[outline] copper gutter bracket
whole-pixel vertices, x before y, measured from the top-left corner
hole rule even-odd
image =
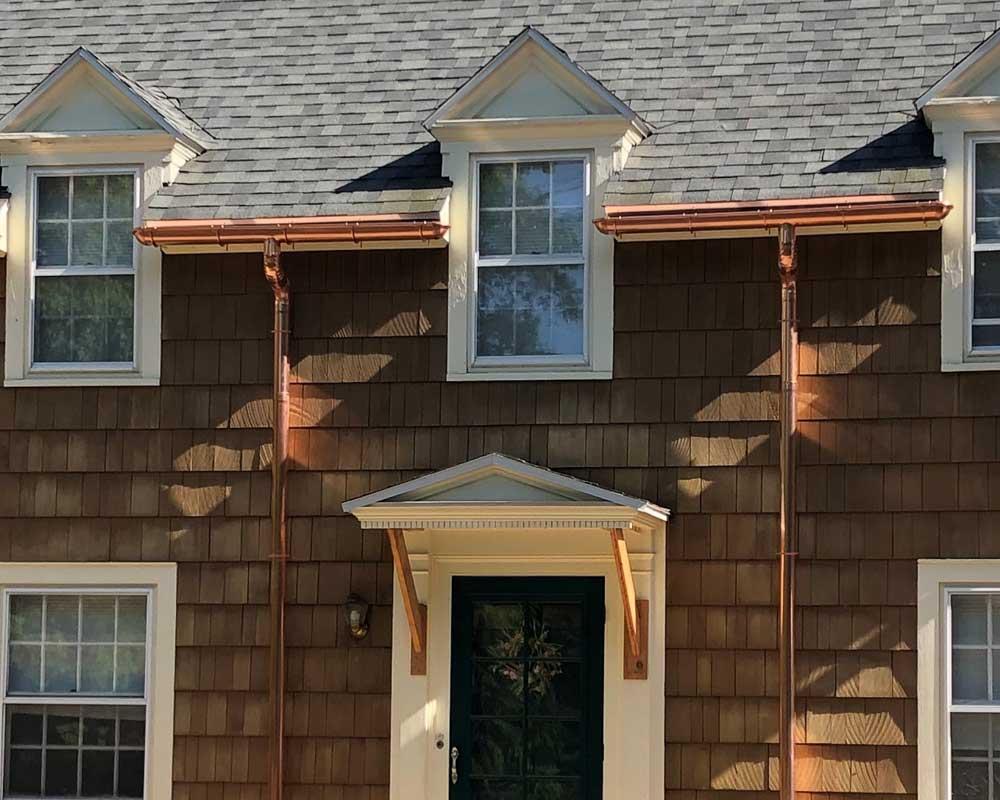
[[[280,246],[276,238],[264,241],[263,267],[274,296],[273,361],[272,486],[271,505],[272,551],[270,558],[270,627],[269,702],[271,714],[270,753],[268,779],[270,800],[281,800],[283,795],[284,757],[284,705],[286,689],[285,634],[285,608],[287,589],[287,534],[286,491],[289,419],[289,386],[290,291],[287,276],[282,267]]]
[[[784,223],[778,228],[779,270],[781,283],[780,360],[781,379],[779,468],[780,476],[779,566],[779,800],[795,800],[795,641],[794,618],[797,529],[796,500],[796,421],[797,335],[797,258],[795,225]]]
[[[403,530],[398,529],[386,529],[391,550],[396,576],[409,626],[411,643],[411,664],[410,675],[426,675],[427,655],[427,607],[419,602],[414,582],[412,568]]]
[[[623,678],[627,680],[645,680],[648,676],[648,600],[638,597],[626,542],[624,529],[612,528],[610,532],[613,557],[615,561],[624,612],[624,635]]]

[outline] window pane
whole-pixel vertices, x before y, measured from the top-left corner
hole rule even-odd
[[[36,245],[36,264],[40,267],[63,267],[69,264],[68,246],[69,238],[69,228],[68,223],[60,222],[39,222],[37,226]]]
[[[549,355],[582,354],[583,338],[583,265],[572,266],[547,266],[516,268],[480,268],[479,310],[477,336],[477,354],[482,355]]]
[[[144,691],[145,671],[145,648],[141,646],[119,646],[117,653],[117,664],[115,690],[117,694],[142,695]]]
[[[558,206],[583,206],[583,188],[584,166],[582,161],[566,161],[553,163],[553,188],[554,192],[553,205]]]
[[[71,265],[76,267],[87,266],[104,266],[103,248],[104,244],[104,222],[79,222],[73,221],[72,226],[72,240],[70,261]]]
[[[29,749],[11,748],[9,752],[7,781],[10,794],[17,795],[39,795],[41,791],[42,749]]]
[[[80,597],[73,595],[49,595],[46,599],[45,642],[79,642],[79,627]]]
[[[134,175],[129,174],[125,175],[108,175],[107,180],[107,218],[123,218],[131,221],[134,217],[135,198],[134,193]]]
[[[582,253],[583,219],[582,207],[575,208],[561,208],[553,210],[553,231],[552,252],[558,254],[575,254]]]
[[[78,797],[110,797],[115,795],[115,774],[118,773],[118,795],[141,798],[143,791],[143,764],[145,756],[142,739],[126,732],[124,725],[144,726],[145,711],[142,707],[87,706],[55,706],[29,706],[8,708],[6,747],[8,794],[38,794],[44,789],[47,796]],[[119,734],[118,724],[123,726]]]
[[[49,796],[72,796],[78,794],[77,767],[79,754],[77,750],[47,749],[44,788],[45,794]]]
[[[479,255],[484,256],[509,255],[512,251],[512,211],[493,211],[485,210],[480,212],[479,221]]]
[[[976,242],[1000,241],[1000,143],[978,143],[976,147]]]
[[[972,346],[975,348],[996,347],[1000,347],[1000,325],[974,325],[972,328]]]
[[[513,165],[509,163],[503,164],[484,163],[480,165],[479,180],[480,206],[486,208],[511,207],[512,203],[513,177]]]
[[[524,666],[522,662],[514,661],[488,661],[476,663],[473,667],[472,713],[476,715],[520,715],[523,706],[524,688]]]
[[[987,645],[987,619],[988,599],[986,595],[953,595],[951,604],[952,608],[952,640],[954,644]]]
[[[38,196],[37,201],[37,212],[39,220],[68,220],[69,206],[69,177],[59,177],[39,176],[37,183]]]
[[[974,317],[978,319],[989,319],[1000,318],[1000,252],[992,251],[975,252],[974,291]]]
[[[119,713],[119,742],[121,746],[136,747],[143,747],[145,739],[145,717],[142,709],[133,707],[122,707]]]
[[[550,201],[550,164],[546,162],[517,163],[515,193],[515,203],[517,207],[534,206],[548,206]]]
[[[144,771],[144,754],[140,751],[119,751],[118,793],[119,797],[142,797],[143,793]]]
[[[583,706],[583,667],[581,662],[569,661],[564,662],[538,660],[528,664],[528,713],[534,715],[557,717],[581,718]]]
[[[46,644],[44,648],[44,672],[43,691],[47,693],[63,694],[77,691],[77,671],[78,645]]]
[[[550,253],[549,236],[549,229],[550,211],[546,209],[535,209],[523,210],[519,209],[515,212],[516,226],[516,254],[521,255],[546,255]]]
[[[112,596],[95,596],[93,597],[84,597],[82,601],[82,641],[93,643],[108,642],[113,643],[115,639],[115,605],[116,599]]]
[[[119,602],[118,633],[117,638],[119,642],[146,642],[146,597],[139,597],[120,597]]]
[[[81,785],[81,796],[88,797],[112,796],[114,792],[114,769],[115,755],[114,751],[102,751],[84,750],[82,754]]]
[[[581,771],[581,753],[579,745],[582,740],[580,722],[543,721],[537,720],[528,722],[528,739],[526,748],[528,756],[527,772],[532,775],[567,776],[579,775]]]
[[[83,219],[102,219],[104,215],[104,176],[78,175],[73,178],[72,218],[76,220]]]
[[[79,713],[64,713],[73,710],[62,707],[56,707],[48,711],[46,716],[45,735],[45,745],[68,746],[75,746],[79,744],[81,719]]]
[[[41,687],[41,645],[21,645],[11,644],[8,672],[8,687],[10,692],[17,693],[39,692]]]
[[[107,247],[106,266],[132,266],[135,241],[132,234],[133,222],[129,221],[107,222]]]
[[[133,342],[134,276],[92,276],[42,277],[36,279],[34,357],[36,363],[59,362],[130,362],[133,356]]]
[[[81,650],[81,680],[80,691],[87,693],[109,693],[114,691],[114,645],[82,645]]]
[[[83,722],[83,746],[114,746],[116,737],[115,731],[116,723],[116,713],[114,708],[93,707],[84,709]]]
[[[10,600],[10,641],[41,641],[42,615],[42,597],[38,595],[13,595]]]
[[[954,701],[988,701],[989,695],[987,688],[987,665],[988,649],[952,649],[952,685]]]

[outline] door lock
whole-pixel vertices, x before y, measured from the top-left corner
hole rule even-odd
[[[452,786],[458,783],[458,771],[457,764],[459,756],[459,751],[457,747],[453,746],[450,751],[451,763],[451,768],[450,775]]]

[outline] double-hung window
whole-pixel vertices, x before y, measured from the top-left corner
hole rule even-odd
[[[138,798],[144,796],[150,694],[147,664],[150,656],[151,591],[141,589],[103,590],[89,589],[8,589],[4,594],[5,636],[5,669],[3,673],[3,798],[40,797]]]
[[[475,269],[476,292],[473,363],[480,365],[525,364],[581,364],[587,360],[587,294],[589,159],[568,156],[559,158],[485,159],[476,162]]]
[[[950,731],[951,797],[957,800],[1000,800],[1000,592],[957,589],[949,592],[950,626],[948,725]]]
[[[138,177],[136,169],[104,169],[96,171],[53,172],[39,171],[34,174],[34,199],[32,276],[31,362],[35,369],[131,369],[135,363],[136,270],[138,247],[132,235],[138,203]]]

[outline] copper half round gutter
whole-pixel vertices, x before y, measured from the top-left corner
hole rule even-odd
[[[237,220],[224,219],[148,221],[133,232],[143,245],[159,247],[185,245],[259,245],[268,239],[281,244],[390,242],[397,241],[432,241],[442,239],[449,228],[436,219],[411,215],[372,215],[363,216],[290,217]]]
[[[269,775],[269,800],[281,800],[283,792],[284,756],[284,706],[286,675],[285,650],[285,611],[287,587],[287,535],[286,492],[289,425],[289,388],[290,286],[281,262],[280,245],[275,239],[267,239],[264,243],[264,274],[272,290],[274,300],[273,315],[273,438],[271,510],[272,544],[269,603],[270,609],[269,698],[271,715]]]
[[[781,396],[779,410],[780,439],[779,446],[780,499],[779,524],[779,790],[780,800],[793,800],[795,792],[794,776],[795,748],[795,656],[794,646],[795,586],[795,564],[797,544],[796,473],[796,405],[798,336],[797,331],[797,259],[795,226],[786,222],[779,227],[779,275],[781,283],[780,352]]]
[[[931,225],[944,219],[953,207],[938,200],[926,196],[881,195],[844,198],[827,198],[757,202],[737,202],[650,206],[607,206],[605,217],[595,220],[596,227],[603,233],[615,236],[665,233],[689,233],[752,230],[774,230],[785,224],[801,227],[849,227],[853,225],[870,225],[912,223]]]

